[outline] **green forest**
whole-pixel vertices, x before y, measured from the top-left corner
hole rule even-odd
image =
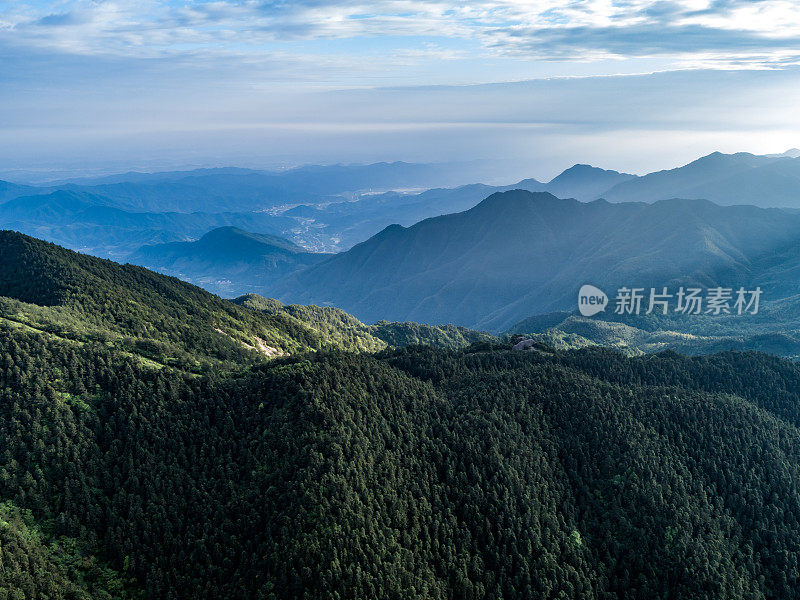
[[[422,599],[780,599],[800,596],[800,365],[764,354],[738,351],[691,357],[669,352],[632,357],[601,347],[562,351],[539,343],[531,352],[512,351],[510,341],[460,329],[386,323],[368,326],[335,309],[287,306],[255,296],[228,303],[193,286],[137,268],[86,257],[17,234],[0,235],[0,599]]]

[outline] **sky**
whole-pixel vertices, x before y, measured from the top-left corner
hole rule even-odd
[[[492,165],[483,177],[493,183],[531,177],[546,180],[577,161],[637,173],[676,166],[713,151],[780,152],[800,144],[800,0],[628,0],[624,1],[474,0],[464,2],[407,0],[191,1],[112,0],[0,1],[0,177],[22,181],[107,172],[227,165],[272,168],[314,163],[358,163],[398,160]]]

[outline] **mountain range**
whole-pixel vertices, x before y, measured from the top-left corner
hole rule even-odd
[[[746,153],[728,155],[716,152],[679,168],[652,173],[636,179],[620,183],[604,192],[602,197],[612,202],[639,201],[649,202],[672,198],[705,199],[723,205],[747,204],[764,207],[800,208],[800,158],[758,156]]]
[[[123,260],[144,245],[197,240],[216,227],[232,226],[251,232],[282,237],[314,252],[344,251],[393,224],[408,226],[427,218],[467,210],[494,192],[521,189],[585,201],[603,198],[613,202],[641,201],[650,202],[674,198],[707,199],[723,205],[748,204],[769,207],[800,208],[799,160],[790,151],[781,155],[765,156],[714,153],[685,166],[640,177],[580,164],[573,166],[546,183],[530,178],[503,187],[475,183],[458,187],[411,191],[464,176],[445,165],[416,165],[404,163],[381,163],[369,165],[303,167],[279,172],[227,168],[159,173],[134,173],[54,182],[38,187],[0,182],[0,225],[99,256]]]
[[[175,276],[225,297],[233,297],[264,290],[283,276],[323,260],[327,255],[309,252],[289,241],[275,236],[247,232],[235,227],[224,227],[215,229],[193,242],[176,242],[144,246],[126,259],[130,262],[158,272]]]
[[[764,281],[766,293],[797,294],[800,286],[785,277],[800,238],[800,216],[779,210],[750,207],[721,207],[707,201],[671,200],[652,203],[611,203],[601,200],[588,203],[559,199],[550,194],[517,190],[494,194],[466,212],[427,219],[407,228],[395,224],[346,252],[331,257],[276,284],[273,295],[296,302],[339,306],[368,322],[383,318],[431,323],[452,323],[500,332],[529,315],[574,307],[580,285],[590,282],[610,290],[626,285],[648,287],[680,282],[708,287],[753,281],[769,262],[776,271],[776,281]],[[774,253],[779,250],[789,253],[782,260]]]
[[[229,168],[159,173],[131,173],[86,180],[57,182],[55,188],[76,191],[88,191],[111,198],[120,208],[139,211],[210,212],[263,210],[267,208],[311,200],[317,202],[331,196],[363,190],[388,190],[402,188],[428,188],[459,180],[454,170],[446,165],[418,164],[397,162],[360,165],[305,166],[276,172]]]
[[[82,255],[18,233],[0,233],[0,597],[105,600],[255,598],[398,598],[416,600],[524,598],[619,599],[671,598],[728,600],[794,598],[800,585],[800,459],[800,368],[796,363],[753,352],[688,357],[669,352],[634,359],[604,348],[562,351],[536,341],[527,351],[512,350],[512,341],[461,330],[382,322],[370,327],[337,308],[287,305],[251,295],[229,302],[187,283],[137,267]],[[572,205],[547,195],[513,192],[494,196],[478,212],[535,204],[544,223]],[[632,210],[632,205],[589,204],[587,210]],[[763,234],[769,221],[754,208],[751,218]],[[748,234],[731,226],[729,234],[747,247]]]
[[[404,189],[435,181],[439,167],[395,163],[344,167],[307,167],[276,174],[233,168],[150,174],[132,173],[93,179],[67,180],[42,188],[4,183],[0,188],[0,226],[38,236],[74,249],[119,260],[133,254],[141,245],[195,240],[215,227],[228,226],[287,238],[311,250],[324,252],[349,248],[395,222],[408,225],[431,216],[466,210],[495,191],[515,188],[539,191],[548,186],[532,179],[501,188],[477,184],[451,188],[438,188],[419,193],[384,191],[393,188]],[[612,179],[624,180],[627,176],[588,167],[571,169],[554,180],[560,192],[574,191],[578,198],[596,178],[602,188]]]
[[[409,226],[426,218],[467,210],[493,193],[518,189],[535,192],[546,191],[563,198],[574,198],[584,201],[594,200],[599,193],[614,184],[630,180],[636,176],[584,165],[574,165],[547,183],[543,183],[531,178],[506,186],[491,186],[480,184],[471,184],[452,189],[433,189],[417,194],[391,192],[361,196],[354,200],[312,206],[308,205],[298,206],[281,214],[285,217],[299,218],[305,243],[328,250],[345,250],[377,233],[390,224]]]
[[[123,260],[144,245],[192,240],[197,239],[214,228],[234,226],[267,234],[277,234],[297,224],[295,220],[264,212],[195,212],[191,213],[173,212],[142,212],[120,209],[112,199],[88,192],[64,190],[58,190],[45,194],[17,197],[0,206],[0,221],[4,227],[39,237],[69,248],[108,258]]]

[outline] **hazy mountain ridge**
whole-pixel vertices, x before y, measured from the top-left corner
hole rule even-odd
[[[593,202],[589,203],[558,199],[549,194],[516,191],[494,194],[469,211],[425,220],[409,228],[393,226],[344,253],[334,256],[275,285],[274,295],[302,303],[329,304],[341,307],[369,323],[383,318],[434,323],[452,323],[499,332],[530,314],[573,307],[578,288],[587,281],[606,286],[666,284],[676,280],[710,287],[724,277],[729,281],[751,280],[753,260],[800,240],[800,217],[779,210],[750,207],[721,207],[705,201],[670,200],[653,204]]]
[[[797,208],[800,204],[800,159],[787,156],[776,157],[758,156],[747,153],[727,154],[716,152],[681,167],[649,174],[636,179],[620,183],[601,194],[605,199],[616,202],[637,201],[650,202],[672,198],[706,199],[722,205],[749,204],[764,207],[784,207]]]
[[[409,226],[427,218],[468,210],[493,193],[518,189],[534,192],[549,192],[559,197],[590,201],[598,198],[600,193],[617,182],[629,180],[635,176],[584,165],[574,165],[546,184],[531,178],[506,186],[491,186],[480,184],[471,184],[452,189],[433,189],[417,194],[402,194],[392,192],[376,195],[364,196],[355,201],[340,202],[317,206],[306,205],[286,211],[283,215],[308,219],[311,223],[323,225],[322,229],[309,229],[304,235],[318,235],[324,248],[327,240],[329,249],[345,250],[377,233],[390,224]],[[332,240],[335,247],[330,246]]]
[[[195,240],[216,227],[229,226],[286,237],[316,252],[346,249],[366,239],[392,223],[411,225],[428,217],[467,210],[495,191],[510,189],[546,190],[547,186],[531,178],[505,188],[474,183],[456,188],[437,188],[416,194],[404,192],[366,192],[373,186],[379,190],[394,187],[401,189],[435,180],[435,167],[397,163],[360,166],[306,167],[279,173],[267,173],[244,169],[227,168],[165,173],[131,173],[85,180],[59,182],[60,187],[35,188],[8,184],[9,197],[0,197],[0,226],[13,229],[85,252],[121,260],[144,245]],[[599,177],[605,182],[616,173],[588,167],[579,174],[572,168],[554,180],[562,193],[569,194],[571,184],[580,199],[588,178]]]
[[[621,183],[637,179],[637,176],[610,170],[601,169],[590,165],[576,164],[553,179],[546,185],[542,191],[546,191],[560,198],[573,198],[584,201],[590,201],[603,197],[604,192]]]
[[[444,165],[422,164],[397,162],[360,165],[305,166],[281,171],[264,171],[234,168],[203,169],[157,173],[132,173],[71,181],[55,182],[55,186],[42,186],[43,192],[59,189],[92,193],[110,198],[121,208],[128,210],[189,212],[252,211],[309,200],[317,202],[342,193],[373,189],[380,190],[411,188],[428,188],[459,179]]]
[[[127,261],[161,273],[175,276],[225,297],[239,296],[248,293],[262,291],[281,277],[325,259],[325,254],[312,253],[283,238],[262,234],[251,233],[235,227],[224,227],[215,229],[193,242],[177,242],[144,246],[128,257]]]
[[[55,187],[38,188],[0,184],[0,226],[18,230],[82,251],[119,260],[147,244],[196,240],[216,227],[227,226],[284,237],[315,252],[343,251],[372,236],[391,224],[409,226],[426,218],[467,210],[494,192],[521,189],[550,192],[559,197],[590,201],[603,197],[612,201],[651,201],[678,197],[707,198],[719,204],[755,204],[765,206],[800,206],[800,162],[787,154],[776,157],[715,153],[680,168],[639,177],[577,163],[546,183],[529,178],[508,186],[472,184],[413,193],[408,190],[449,177],[444,166],[397,163],[299,168],[276,173],[233,168],[147,174],[137,173],[61,182]]]
[[[226,212],[219,213],[141,212],[122,209],[110,198],[82,191],[58,190],[47,194],[19,197],[0,205],[0,225],[76,250],[116,260],[123,259],[144,245],[197,239],[212,229],[223,226],[235,226],[245,229],[277,234],[296,225],[295,220],[264,212],[250,212],[246,213]]]

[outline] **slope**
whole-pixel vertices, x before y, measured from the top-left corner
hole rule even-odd
[[[277,279],[322,260],[326,255],[309,252],[285,239],[269,235],[251,233],[235,227],[216,228],[194,242],[178,242],[144,246],[128,257],[128,261],[158,272],[175,276],[223,296],[234,296],[262,291]]]
[[[336,305],[369,323],[382,319],[431,323],[453,323],[477,329],[502,330],[532,314],[572,307],[578,288],[587,281],[611,289],[624,285],[650,287],[680,278],[684,282],[710,286],[724,276],[729,280],[748,276],[752,260],[800,239],[800,217],[777,210],[764,210],[751,207],[719,207],[709,202],[673,200],[649,205],[641,203],[612,204],[602,201],[587,203],[558,199],[549,194],[513,191],[494,194],[469,211],[421,221],[412,227],[391,226],[369,240],[290,277],[274,286],[273,295],[292,302]]]
[[[602,197],[603,193],[611,188],[624,182],[636,179],[635,175],[597,168],[590,165],[577,164],[563,172],[545,185],[543,190],[548,192],[560,198],[573,198],[583,201],[591,201]]]
[[[745,153],[727,154],[716,152],[679,168],[652,173],[636,179],[619,183],[602,194],[603,198],[615,202],[638,201],[650,202],[672,198],[702,198],[724,205],[747,204],[764,207],[783,207],[800,208],[800,160],[787,157],[773,158]]]
[[[314,329],[282,311],[267,315],[237,306],[190,284],[131,265],[122,265],[72,252],[15,232],[1,231],[0,236],[0,316],[4,320],[82,343],[109,343],[141,357],[195,371],[223,365],[248,364],[260,358],[330,347],[346,349],[376,349],[385,345],[371,336],[352,335],[353,346],[344,346],[331,341]]]
[[[723,600],[795,598],[800,580],[795,564],[800,556],[800,410],[800,366],[761,355],[731,353],[692,359],[670,353],[631,360],[609,350],[515,352],[486,344],[457,352],[425,348],[368,355],[330,353],[273,361],[235,377],[187,378],[172,370],[153,371],[125,360],[106,347],[75,347],[0,328],[0,388],[10,401],[0,403],[0,495],[29,510],[40,523],[55,523],[63,535],[82,535],[108,556],[113,568],[135,580],[151,598],[393,598],[439,600],[450,598],[678,598]],[[46,582],[35,581],[29,594],[44,594]]]

